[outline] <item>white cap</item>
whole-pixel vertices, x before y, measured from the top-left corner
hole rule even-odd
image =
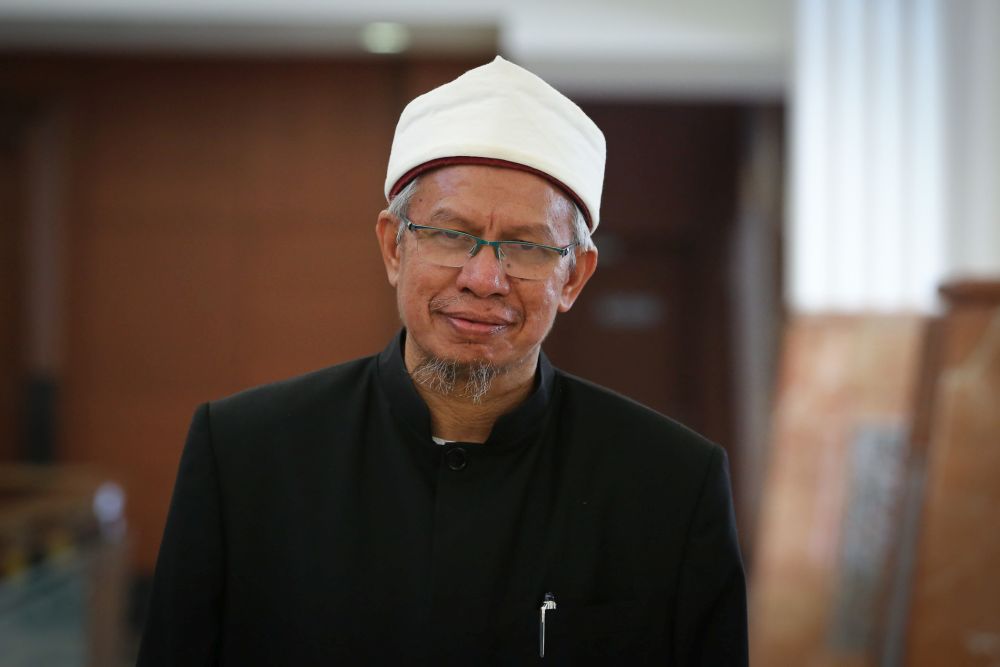
[[[598,224],[606,155],[605,138],[599,128],[577,105],[534,74],[498,56],[492,62],[469,71],[455,79],[412,100],[403,111],[397,124],[388,165],[385,193],[387,201],[420,173],[447,164],[492,164],[522,169],[542,176],[558,185],[580,206],[593,232]]]

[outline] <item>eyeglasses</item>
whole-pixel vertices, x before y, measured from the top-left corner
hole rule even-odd
[[[569,254],[571,248],[579,244],[574,243],[561,247],[557,247],[517,240],[489,241],[461,231],[414,224],[408,220],[402,219],[407,230],[413,233],[419,255],[428,262],[445,267],[460,268],[484,246],[491,246],[504,271],[508,276],[525,279],[537,280],[549,277],[561,259]]]

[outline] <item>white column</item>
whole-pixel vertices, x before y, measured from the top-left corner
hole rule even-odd
[[[789,206],[788,301],[796,312],[931,311],[936,305],[936,288],[942,281],[967,275],[1000,277],[1000,54],[1000,4],[994,0],[797,0],[793,75]]]
[[[951,120],[952,140],[949,145],[948,158],[950,184],[947,211],[950,235],[948,264],[955,275],[977,277],[996,277],[1000,266],[1000,3],[995,0],[953,0],[948,24],[949,46],[948,51],[947,110]]]

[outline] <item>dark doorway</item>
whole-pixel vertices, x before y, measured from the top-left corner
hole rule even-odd
[[[609,147],[601,224],[594,237],[600,252],[599,268],[577,305],[559,320],[545,347],[555,364],[633,398],[692,427],[728,449],[731,460],[738,458],[735,441],[733,338],[730,279],[732,238],[739,212],[739,181],[750,107],[735,104],[590,104],[582,105],[605,133]]]

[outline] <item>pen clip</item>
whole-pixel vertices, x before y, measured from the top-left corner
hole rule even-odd
[[[545,649],[545,629],[546,611],[557,610],[557,604],[553,593],[549,592],[544,595],[543,601],[540,607],[539,628],[539,657],[544,659]]]

